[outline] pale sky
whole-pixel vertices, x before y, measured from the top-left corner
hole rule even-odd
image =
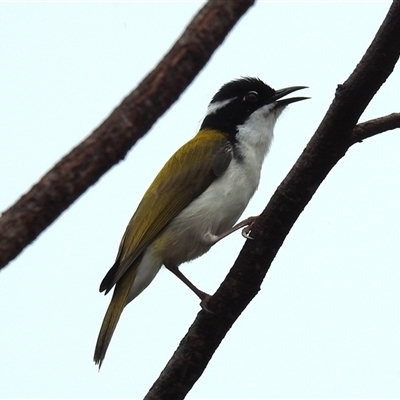
[[[198,299],[168,271],[162,270],[150,286],[124,310],[100,373],[92,361],[96,338],[110,298],[98,293],[99,283],[113,263],[124,229],[151,180],[174,151],[195,135],[210,99],[223,83],[241,76],[257,76],[276,89],[305,84],[310,100],[290,105],[276,125],[274,143],[265,163],[259,189],[243,216],[258,215],[312,136],[332,100],[336,87],[348,77],[372,40],[391,3],[381,2],[259,2],[245,15],[194,82],[129,155],[90,189],[0,274],[0,398],[143,398],[173,353],[200,309]],[[291,231],[267,275],[260,292],[227,335],[206,370],[187,398],[400,397],[400,279],[398,238],[400,233],[399,130],[376,136],[354,146],[328,176]],[[197,2],[57,3],[0,3],[0,131],[0,177],[1,181],[0,210],[6,210],[64,155],[94,130],[162,57],[203,3]],[[201,258],[181,267],[183,272],[200,288],[212,294],[226,275],[245,241],[238,232],[226,239]],[[397,68],[367,109],[361,121],[399,111],[400,74]]]

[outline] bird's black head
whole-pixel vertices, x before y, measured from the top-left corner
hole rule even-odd
[[[216,129],[234,137],[238,130],[238,126],[243,125],[253,112],[266,105],[273,104],[271,109],[283,109],[287,104],[307,98],[301,97],[279,100],[279,99],[292,92],[306,87],[301,86],[291,87],[279,90],[275,90],[257,78],[247,77],[232,81],[222,86],[212,99],[208,108],[207,114],[201,126],[201,129]]]

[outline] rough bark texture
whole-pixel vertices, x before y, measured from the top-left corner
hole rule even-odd
[[[147,132],[161,115],[171,106],[204,66],[235,24],[255,0],[241,1],[209,1],[198,13],[171,49],[157,66],[141,83],[111,114],[89,137],[76,147],[58,163],[36,184],[0,217],[0,269],[13,259],[45,229],[83,193],[114,165],[125,157],[130,148]]]
[[[355,128],[356,123],[370,101],[393,70],[400,54],[400,1],[395,1],[371,45],[358,65],[346,82],[338,87],[334,100],[322,122],[301,156],[274,194],[266,208],[254,224],[251,235],[253,239],[247,241],[234,265],[223,283],[208,303],[208,308],[214,313],[200,312],[169,362],[144,399],[150,400],[183,399],[203,372],[216,349],[234,322],[258,292],[269,267],[294,223],[328,173],[343,156],[351,145],[371,135],[359,133],[364,124]]]

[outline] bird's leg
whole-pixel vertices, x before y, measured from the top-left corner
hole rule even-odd
[[[246,238],[247,239],[252,239],[251,235],[250,237],[251,228],[257,217],[252,216],[254,217],[249,217],[233,226],[233,227],[223,233],[219,235],[216,235],[209,233],[205,235],[204,239],[206,243],[207,244],[211,246],[215,244],[222,239],[226,237],[232,233],[242,228],[244,228],[242,231],[242,236]]]
[[[201,303],[200,304],[202,308],[206,311],[210,311],[207,308],[207,303],[208,301],[211,296],[204,292],[200,290],[193,284],[189,281],[179,269],[177,266],[173,265],[165,265],[166,268],[170,271],[186,285],[201,299]]]

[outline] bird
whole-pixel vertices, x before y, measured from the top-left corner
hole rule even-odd
[[[210,296],[199,289],[185,277],[178,267],[183,263],[196,259],[205,253],[220,240],[235,231],[242,228],[244,237],[249,237],[254,216],[236,224],[259,185],[262,165],[271,145],[275,123],[287,105],[303,100],[309,97],[284,97],[307,86],[295,86],[275,90],[258,78],[243,77],[224,84],[212,98],[197,134],[173,154],[155,178],[141,200],[124,233],[118,251],[115,262],[100,284],[100,292],[108,293],[115,288],[99,332],[94,355],[94,362],[101,367],[111,339],[124,307],[142,292],[153,280],[163,265],[182,281],[200,298],[202,307],[207,311],[207,302]]]

